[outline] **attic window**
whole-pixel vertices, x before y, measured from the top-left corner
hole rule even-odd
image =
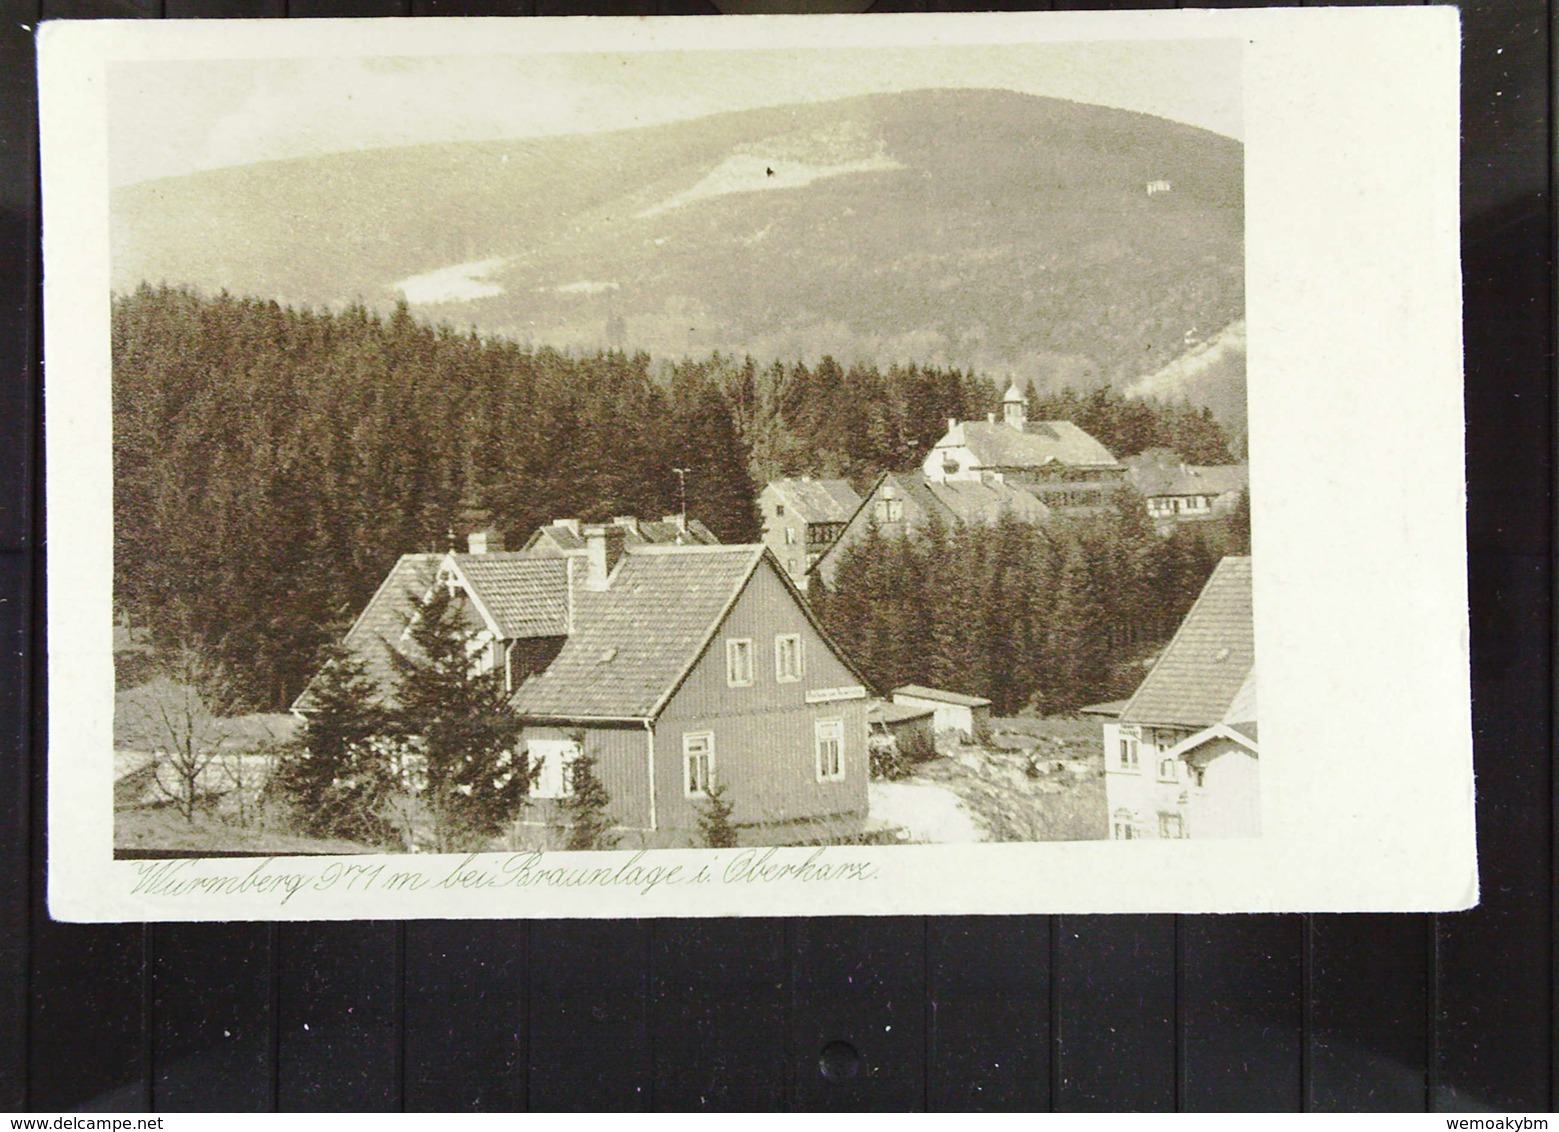
[[[1222,647],[1213,655],[1213,663],[1222,663],[1228,659],[1231,654],[1231,649],[1228,647]]]
[[[613,646],[607,648],[601,652],[597,660],[597,664],[604,664],[609,663],[617,657],[619,651],[617,647]]]

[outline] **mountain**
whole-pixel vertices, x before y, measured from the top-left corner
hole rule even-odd
[[[416,315],[559,348],[617,346],[673,356],[718,350],[769,357],[905,360],[1022,373],[1045,385],[1127,382],[1170,363],[1194,327],[1223,326],[1243,316],[1242,146],[1220,135],[1141,114],[1002,91],[932,90],[747,111],[614,133],[360,151],[232,168],[126,186],[113,194],[113,283],[122,292],[147,279],[333,308],[356,300],[382,309],[405,297]]]
[[[1235,439],[1237,445],[1243,445],[1246,432],[1247,407],[1246,394],[1246,327],[1242,318],[1203,341],[1198,340],[1181,355],[1162,368],[1127,385],[1123,390],[1126,396],[1148,398],[1166,402],[1185,402],[1209,408]]]

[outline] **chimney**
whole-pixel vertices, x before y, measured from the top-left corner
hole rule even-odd
[[[987,424],[994,424],[996,420],[996,414],[993,412],[987,412]]]
[[[584,588],[599,592],[608,589],[610,576],[623,554],[625,531],[619,526],[594,524],[583,527],[582,533],[586,543],[587,571]]]
[[[495,528],[489,526],[472,531],[468,535],[468,552],[474,555],[500,552],[504,550],[504,540],[502,534]]]
[[[947,429],[948,433],[952,433],[957,427],[958,422],[956,418],[950,417],[947,420]]]

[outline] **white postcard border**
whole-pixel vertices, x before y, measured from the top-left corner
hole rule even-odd
[[[40,38],[44,200],[49,679],[49,908],[55,919],[84,921],[945,913],[1452,910],[1476,903],[1467,625],[1458,204],[1459,26],[1454,8],[640,20],[212,21],[45,25]],[[1256,619],[1261,689],[1263,837],[1259,839],[567,854],[240,859],[164,862],[112,860],[111,447],[105,67],[110,60],[281,56],[487,54],[503,51],[709,49],[990,43],[1017,37],[1038,40],[1244,38],[1247,278]]]

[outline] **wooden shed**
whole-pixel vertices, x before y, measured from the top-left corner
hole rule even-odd
[[[934,715],[933,726],[938,734],[949,733],[956,734],[963,742],[984,741],[990,736],[990,699],[916,685],[905,685],[892,690],[891,697],[893,704],[932,709]]]

